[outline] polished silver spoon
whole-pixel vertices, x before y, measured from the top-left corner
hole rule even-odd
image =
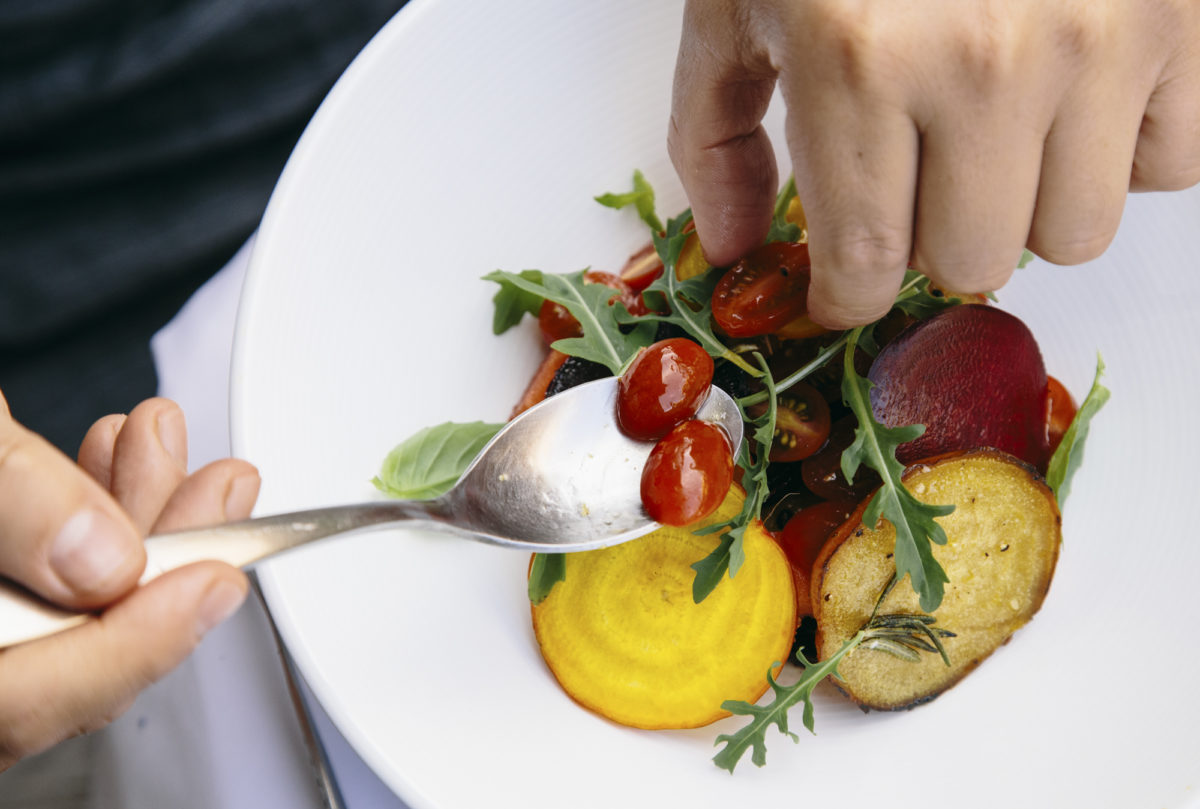
[[[616,378],[607,378],[572,388],[541,402],[511,421],[485,446],[452,489],[436,499],[424,501],[384,501],[311,510],[150,537],[145,543],[148,559],[142,584],[165,572],[200,560],[220,560],[241,568],[275,554],[331,536],[414,521],[487,543],[529,551],[558,553],[587,550],[619,544],[649,533],[659,526],[646,515],[640,500],[640,476],[653,444],[630,439],[620,431],[615,420]],[[88,620],[93,614],[68,611],[50,604],[16,585],[0,579],[0,649],[67,629]],[[713,386],[697,417],[722,426],[735,449],[741,445],[743,427],[738,407],[727,393]]]

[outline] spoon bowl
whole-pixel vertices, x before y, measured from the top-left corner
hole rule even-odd
[[[640,476],[654,443],[632,440],[621,432],[616,422],[617,379],[610,377],[571,388],[536,405],[506,424],[478,454],[453,488],[436,499],[423,501],[392,500],[282,514],[151,537],[146,541],[147,563],[142,585],[167,571],[201,560],[220,560],[241,568],[292,548],[334,536],[415,521],[477,541],[527,551],[557,553],[580,551],[615,545],[643,536],[659,526],[646,515],[640,500]],[[16,585],[0,580],[0,649],[67,629],[89,619],[91,614],[59,609]],[[740,411],[730,395],[714,386],[696,417],[723,427],[736,453],[744,435]]]

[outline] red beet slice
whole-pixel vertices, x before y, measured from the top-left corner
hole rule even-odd
[[[1040,351],[1031,331],[1018,318],[992,306],[957,305],[909,328],[880,350],[867,377],[875,384],[870,396],[876,418],[885,425],[898,426],[919,423],[927,426],[924,435],[899,447],[896,458],[905,465],[951,451],[990,447],[1008,452],[1044,471],[1049,455],[1045,416],[1047,377]]]

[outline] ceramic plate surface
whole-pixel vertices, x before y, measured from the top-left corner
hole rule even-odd
[[[304,550],[262,566],[263,585],[290,648],[325,708],[363,758],[414,809],[820,805],[916,807],[1200,807],[1200,646],[1196,642],[1200,541],[1194,536],[1200,391],[1193,311],[1200,300],[1200,193],[1131,197],[1118,238],[1102,260],[1067,270],[1035,261],[1000,292],[1001,304],[1024,318],[1041,341],[1048,369],[1081,398],[1090,383],[1097,351],[1104,355],[1113,399],[1094,424],[1086,462],[1065,509],[1065,543],[1053,586],[1041,614],[974,674],[932,703],[912,712],[864,715],[826,688],[819,692],[814,737],[792,716],[799,744],[771,732],[766,768],[743,763],[734,777],[710,764],[715,736],[740,726],[738,719],[690,732],[642,732],[615,726],[578,707],[555,685],[535,648],[524,591],[525,555],[415,531],[379,531]],[[663,146],[681,3],[415,0],[364,51],[321,108],[286,169],[262,226],[239,313],[231,403],[235,451],[259,465],[264,478],[259,514],[374,498],[370,480],[389,448],[421,427],[448,420],[504,420],[540,356],[533,324],[495,338],[490,331],[492,285],[478,278],[493,269],[617,269],[647,238],[635,215],[601,208],[591,196],[628,187],[635,167],[657,185],[661,213],[677,213],[685,204]],[[775,106],[767,121],[779,147],[783,114]]]

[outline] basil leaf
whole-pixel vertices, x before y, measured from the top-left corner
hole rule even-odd
[[[492,327],[494,335],[499,335],[518,324],[526,313],[537,317],[544,298],[503,279],[497,279],[485,276],[489,280],[496,280],[500,288],[493,297],[494,310]],[[517,275],[521,278],[537,284],[542,283],[543,273],[539,270],[528,269],[522,271]]]
[[[421,430],[394,448],[385,458],[380,474],[371,481],[380,491],[394,498],[417,500],[432,499],[451,489],[480,451],[504,425],[477,421],[468,423],[448,422]]]
[[[1091,420],[1110,398],[1110,391],[1100,383],[1105,367],[1103,360],[1098,355],[1096,372],[1092,386],[1063,437],[1062,441],[1052,456],[1047,469],[1046,480],[1061,507],[1069,493],[1071,480],[1082,462],[1085,442],[1089,431]]]
[[[640,170],[635,170],[633,176],[633,190],[622,194],[608,193],[593,198],[604,206],[616,209],[620,209],[630,205],[634,206],[643,222],[655,232],[662,232],[664,228],[655,211],[655,195],[653,189]]]

